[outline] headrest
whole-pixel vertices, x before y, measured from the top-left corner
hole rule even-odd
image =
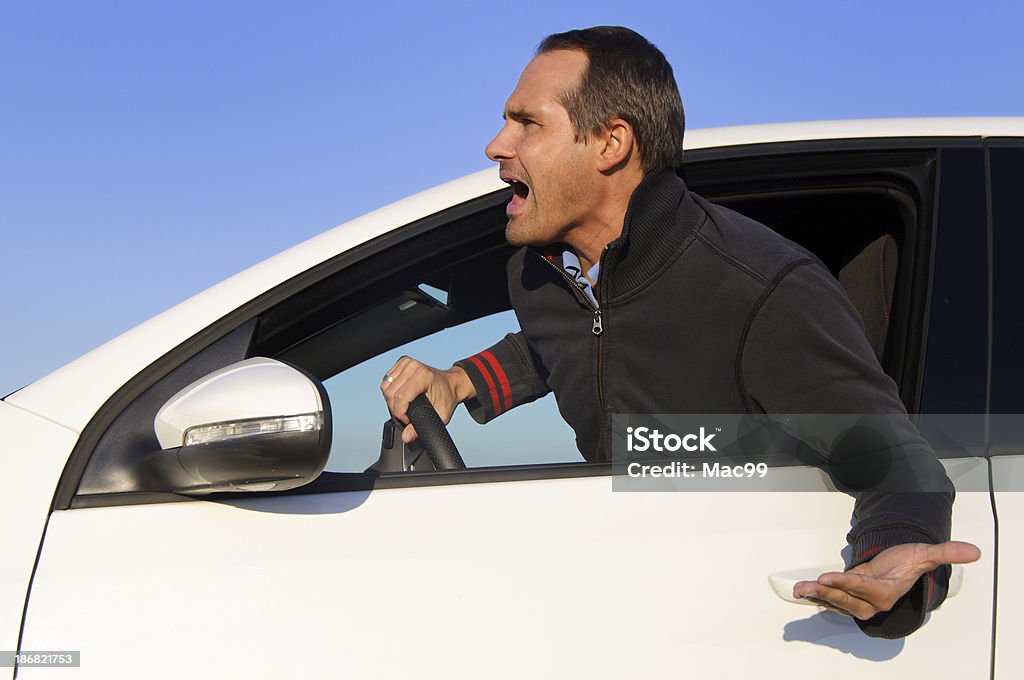
[[[840,269],[839,280],[850,300],[863,319],[866,335],[880,362],[884,351],[889,324],[898,260],[897,243],[891,235],[885,234],[872,241],[859,250],[855,249]]]

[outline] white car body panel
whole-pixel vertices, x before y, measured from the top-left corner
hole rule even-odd
[[[1024,584],[1021,577],[1024,572],[1024,546],[1019,539],[1024,533],[1024,493],[1020,492],[1024,484],[1024,455],[994,457],[992,467],[993,471],[995,508],[998,517],[1000,534],[1004,539],[999,542],[999,568],[998,589],[999,599],[1002,604],[998,612],[995,667],[997,678],[1024,678],[1024,647],[1021,643],[1024,638]]]
[[[958,500],[953,534],[979,544],[986,558],[972,566],[962,591],[909,640],[867,639],[849,619],[812,606],[789,604],[775,595],[768,583],[770,573],[837,561],[853,500],[840,493],[612,493],[610,477],[394,489],[275,498],[72,510],[52,515],[27,617],[24,649],[82,649],[81,678],[135,678],[143,667],[150,678],[231,677],[244,667],[246,677],[448,678],[453,677],[663,677],[673,667],[686,676],[725,678],[790,678],[794,672],[827,670],[830,678],[976,677],[989,663],[992,571],[992,523],[988,493],[963,493]],[[976,489],[988,474],[984,460],[946,461],[953,479]],[[826,488],[817,469],[775,468],[770,474],[800,476],[813,488]],[[432,528],[410,530],[410,522],[426,515]],[[24,668],[18,677],[41,677],[46,671]],[[957,649],[956,655],[935,655],[935,649]]]
[[[692,149],[800,141],[879,138],[946,137],[1024,137],[1024,117],[925,117],[776,123],[701,129],[686,132],[683,149]]]
[[[55,489],[77,435],[63,427],[0,400],[0,460],[4,461],[5,472],[0,493],[0,526],[3,538],[3,557],[0,561],[0,650],[16,650],[22,615],[34,564],[50,511]]]

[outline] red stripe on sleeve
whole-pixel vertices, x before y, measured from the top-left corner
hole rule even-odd
[[[492,368],[501,388],[504,402],[504,410],[509,410],[512,406],[512,398],[510,385],[506,375],[500,364],[494,356],[488,349],[479,354],[485,359]]]
[[[858,560],[873,553],[877,552],[882,550],[884,546],[879,546],[870,549],[864,552],[857,558]]]
[[[483,376],[487,384],[495,411],[495,415],[502,413],[502,406],[498,399],[497,389],[491,376],[485,365],[475,355],[468,358],[477,368]]]

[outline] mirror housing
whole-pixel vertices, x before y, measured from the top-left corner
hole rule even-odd
[[[331,446],[331,423],[329,401],[321,382],[297,368],[274,359],[255,357],[226,366],[185,387],[167,401],[155,416],[154,427],[161,449],[148,457],[146,466],[153,485],[164,491],[192,495],[224,491],[263,491],[292,489],[317,479],[327,461]]]

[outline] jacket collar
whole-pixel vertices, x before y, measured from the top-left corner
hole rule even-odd
[[[651,280],[672,259],[693,240],[706,215],[693,199],[684,182],[673,170],[645,177],[634,191],[627,208],[621,236],[610,243],[602,263],[600,282],[608,299],[631,291]]]

